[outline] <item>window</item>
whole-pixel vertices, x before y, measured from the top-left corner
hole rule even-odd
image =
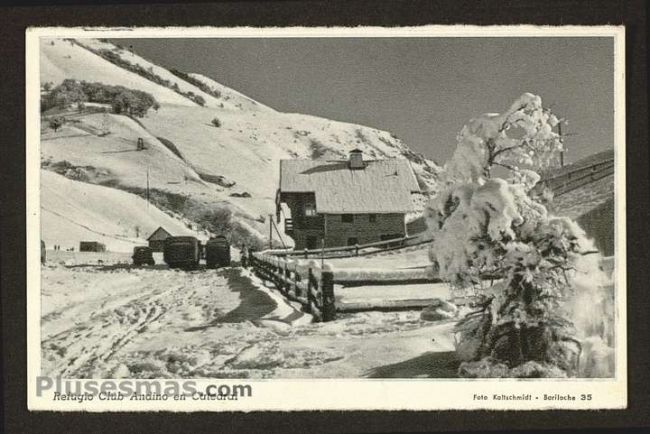
[[[348,246],[352,246],[358,244],[358,238],[354,237],[349,237],[347,243]]]
[[[317,215],[316,210],[315,203],[314,203],[309,202],[305,204],[305,210],[304,215],[307,217],[312,217]]]
[[[377,215],[375,214],[369,214],[369,222],[372,223],[376,223],[377,219]]]
[[[341,221],[345,223],[352,223],[354,219],[353,218],[353,214],[342,214],[341,217]]]

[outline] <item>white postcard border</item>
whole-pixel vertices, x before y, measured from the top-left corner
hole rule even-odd
[[[581,409],[619,409],[627,407],[626,261],[625,126],[625,28],[621,26],[446,26],[433,26],[386,28],[378,27],[253,28],[249,27],[225,28],[196,27],[188,28],[29,28],[26,33],[26,108],[27,286],[28,409],[33,410],[72,411],[241,411],[268,410],[407,410],[494,409],[498,410]],[[252,386],[254,396],[237,400],[205,401],[200,400],[136,401],[53,401],[51,393],[40,397],[36,396],[36,380],[41,368],[40,323],[40,262],[39,258],[40,232],[40,188],[39,41],[41,37],[95,38],[172,37],[198,38],[217,37],[240,38],[367,37],[612,37],[614,46],[615,134],[615,257],[616,313],[616,375],[614,379],[523,380],[503,379],[365,379],[235,380],[217,379],[193,380],[199,389],[211,384],[247,384]],[[531,394],[532,400],[477,400],[475,395]],[[552,396],[568,394],[578,397],[577,401],[543,399],[544,395]],[[591,394],[592,400],[580,400],[579,396]],[[74,380],[84,382],[102,380]]]

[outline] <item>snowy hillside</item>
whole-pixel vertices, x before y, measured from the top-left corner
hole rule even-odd
[[[231,190],[214,183],[203,181],[191,166],[178,155],[178,150],[169,143],[165,144],[145,129],[136,121],[128,117],[104,113],[85,113],[70,112],[65,114],[67,122],[56,132],[44,125],[41,134],[41,165],[43,169],[55,172],[75,180],[119,188],[145,197],[147,184],[150,188],[152,201],[162,207],[181,214],[194,221],[200,221],[202,216],[214,209],[228,208],[248,233],[260,238],[263,225],[253,199],[243,203],[253,210],[248,211],[229,202]],[[142,138],[145,150],[137,151],[137,138]]]
[[[276,192],[279,173],[279,159],[308,158],[337,159],[347,158],[347,153],[354,148],[361,148],[367,159],[404,157],[409,150],[388,133],[357,125],[342,123],[305,115],[270,112],[240,112],[208,110],[204,108],[163,106],[157,112],[149,114],[142,122],[148,130],[173,142],[189,162],[201,173],[212,175],[220,175],[236,182],[239,189],[249,192],[254,197],[260,197],[272,200]],[[413,163],[414,169],[420,169],[419,177],[433,181],[433,174],[425,171],[423,167]],[[210,123],[216,116],[222,125],[217,128]]]
[[[41,42],[41,82],[55,87],[66,78],[122,86],[150,93],[161,106],[156,110],[150,110],[145,117],[136,120],[120,115],[85,112],[65,114],[67,121],[56,133],[43,122],[42,135],[43,168],[64,173],[57,165],[73,166],[74,171],[84,171],[80,179],[140,193],[145,188],[148,169],[150,188],[189,198],[183,207],[174,210],[194,220],[204,214],[225,207],[230,209],[241,230],[248,231],[253,237],[262,238],[268,224],[264,217],[274,212],[274,199],[278,182],[279,160],[289,158],[342,159],[354,148],[362,149],[366,159],[409,158],[422,188],[435,190],[438,168],[434,163],[414,153],[396,137],[385,131],[306,115],[277,112],[203,75],[166,70],[129,51],[98,40],[45,40]],[[146,150],[136,151],[136,138],[144,138]]]
[[[44,162],[68,161],[75,166],[88,166],[101,169],[102,173],[96,175],[102,178],[97,180],[105,182],[114,180],[125,185],[137,187],[145,187],[148,168],[151,185],[188,182],[204,184],[193,169],[135,121],[125,116],[98,113],[86,115],[67,114],[67,122],[59,131],[54,132],[50,129],[43,129],[41,137],[41,155]],[[140,152],[136,150],[137,138],[142,138],[146,149]]]
[[[151,93],[162,104],[169,104],[190,106],[197,105],[171,90],[160,86],[138,75],[118,67],[103,59],[70,40],[54,39],[43,39],[41,43],[40,58],[40,75],[41,83],[49,83],[58,84],[67,78],[90,81],[98,81],[106,84],[119,85]]]
[[[210,78],[200,74],[194,73],[188,73],[191,77],[203,83],[210,88],[220,93],[226,102],[220,102],[218,107],[224,108],[228,105],[233,106],[241,110],[251,110],[255,111],[257,110],[272,111],[274,110],[242,94],[219,83]]]
[[[42,220],[41,225],[42,237],[48,248],[55,244],[61,245],[63,250],[72,247],[77,251],[80,241],[89,240],[103,242],[110,251],[131,251],[135,245],[146,245],[146,239],[157,227],[162,226],[175,235],[193,235],[202,238],[206,237],[187,228],[185,223],[163,212],[135,195],[114,189],[71,180],[49,171],[41,170],[41,200]]]

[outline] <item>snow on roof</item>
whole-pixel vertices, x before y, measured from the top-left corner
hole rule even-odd
[[[164,239],[172,235],[165,229],[161,226],[160,225],[147,239],[148,241],[154,239]]]
[[[323,161],[303,159],[280,160],[280,193],[314,193],[316,200],[316,211],[323,214],[344,213],[404,213],[414,211],[410,193],[421,191],[407,159],[366,160],[364,169],[349,169],[348,161]]]

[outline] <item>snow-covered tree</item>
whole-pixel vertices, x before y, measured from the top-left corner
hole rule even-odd
[[[549,216],[545,207],[529,193],[539,179],[538,172],[551,166],[562,149],[562,138],[552,130],[560,120],[543,106],[540,96],[525,93],[503,114],[486,114],[470,121],[457,136],[457,149],[441,175],[442,191],[427,205],[427,222],[434,239],[430,254],[441,278],[451,283],[455,289],[483,295],[483,306],[459,322],[457,328],[457,352],[462,360],[460,376],[560,376],[576,374],[582,349],[573,323],[570,303],[575,291],[574,272],[583,255],[593,250],[593,246],[576,223],[568,219]]]
[[[65,118],[61,117],[55,117],[49,120],[49,127],[55,131],[53,132],[57,132],[57,131],[65,122]]]

